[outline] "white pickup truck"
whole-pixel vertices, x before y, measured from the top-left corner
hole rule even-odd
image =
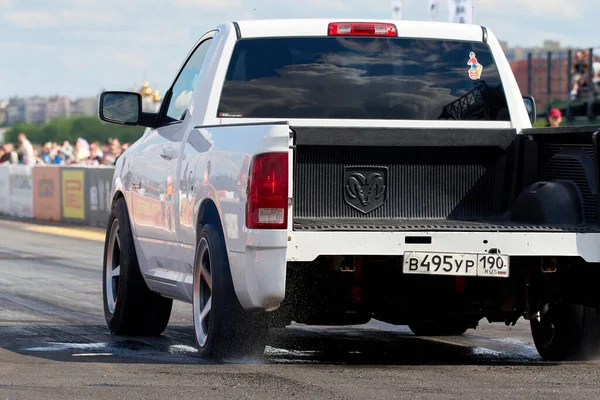
[[[482,26],[400,21],[271,20],[223,23],[205,34],[190,52],[166,94],[159,113],[142,112],[140,94],[129,92],[103,92],[100,103],[100,118],[107,122],[148,127],[142,137],[118,159],[114,177],[112,210],[107,231],[103,281],[106,321],[116,335],[158,335],[167,327],[173,299],[192,303],[197,345],[202,356],[220,358],[264,351],[267,328],[296,323],[326,325],[367,323],[371,318],[408,326],[416,335],[460,335],[483,319],[514,325],[521,316],[530,320],[534,341],[543,358],[556,360],[581,357],[596,347],[600,246],[597,136],[593,129],[531,129],[536,107],[531,97],[523,97],[495,35]]]

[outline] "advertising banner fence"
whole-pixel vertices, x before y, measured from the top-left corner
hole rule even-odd
[[[10,180],[9,203],[9,214],[13,216],[25,218],[33,218],[33,198],[32,175],[32,168],[24,165],[10,165]]]
[[[86,172],[85,185],[86,189],[86,221],[89,225],[105,227],[107,223],[111,205],[111,188],[114,169],[110,168],[89,168]]]
[[[41,166],[33,168],[33,217],[37,219],[55,221],[60,221],[62,216],[61,207],[60,174],[60,167],[56,166]]]
[[[85,193],[85,170],[77,168],[61,168],[62,200],[62,214],[64,221],[83,222],[86,220]]]
[[[6,166],[2,165],[0,168],[0,214],[9,214],[9,205],[10,183],[10,168],[7,164]]]
[[[111,204],[112,183],[114,168],[110,167],[80,167],[41,165],[33,167],[22,165],[0,165],[0,214],[16,217],[58,222],[62,221],[101,227],[107,227]]]

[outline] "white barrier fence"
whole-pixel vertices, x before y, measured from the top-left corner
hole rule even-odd
[[[0,166],[0,214],[9,214],[9,207],[10,185],[10,167],[6,166]]]
[[[9,206],[9,215],[24,218],[33,218],[33,195],[32,172],[32,168],[27,166],[17,165],[11,165],[9,168],[9,196],[8,200]]]

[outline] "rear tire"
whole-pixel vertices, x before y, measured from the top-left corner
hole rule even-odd
[[[223,234],[220,228],[212,224],[205,224],[202,229],[197,245],[194,267],[193,292],[193,312],[196,341],[200,356],[205,358],[219,360],[227,358],[258,357],[263,355],[267,339],[268,321],[266,313],[244,310],[240,304],[234,290]]]
[[[165,298],[158,294],[149,290],[140,271],[126,204],[123,198],[118,198],[112,206],[105,242],[103,273],[103,298],[105,319],[109,328],[114,334],[123,335],[158,336],[165,330],[170,317],[172,306],[172,300]]]
[[[546,303],[540,309],[538,315],[530,320],[532,334],[536,348],[543,359],[550,361],[582,360],[593,358],[598,355],[600,347],[600,315],[595,308],[586,306],[567,303]]]
[[[411,331],[418,336],[458,336],[463,335],[467,331],[468,327],[467,323],[452,321],[443,322],[441,321],[434,321],[432,322],[417,322],[408,325]]]

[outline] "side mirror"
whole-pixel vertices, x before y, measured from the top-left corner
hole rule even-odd
[[[524,96],[523,98],[530,120],[532,124],[535,123],[537,117],[537,113],[536,104],[534,98],[531,96]]]
[[[125,125],[138,125],[142,118],[142,99],[140,93],[130,92],[109,91],[101,93],[99,107],[99,116],[101,120],[111,123]]]

